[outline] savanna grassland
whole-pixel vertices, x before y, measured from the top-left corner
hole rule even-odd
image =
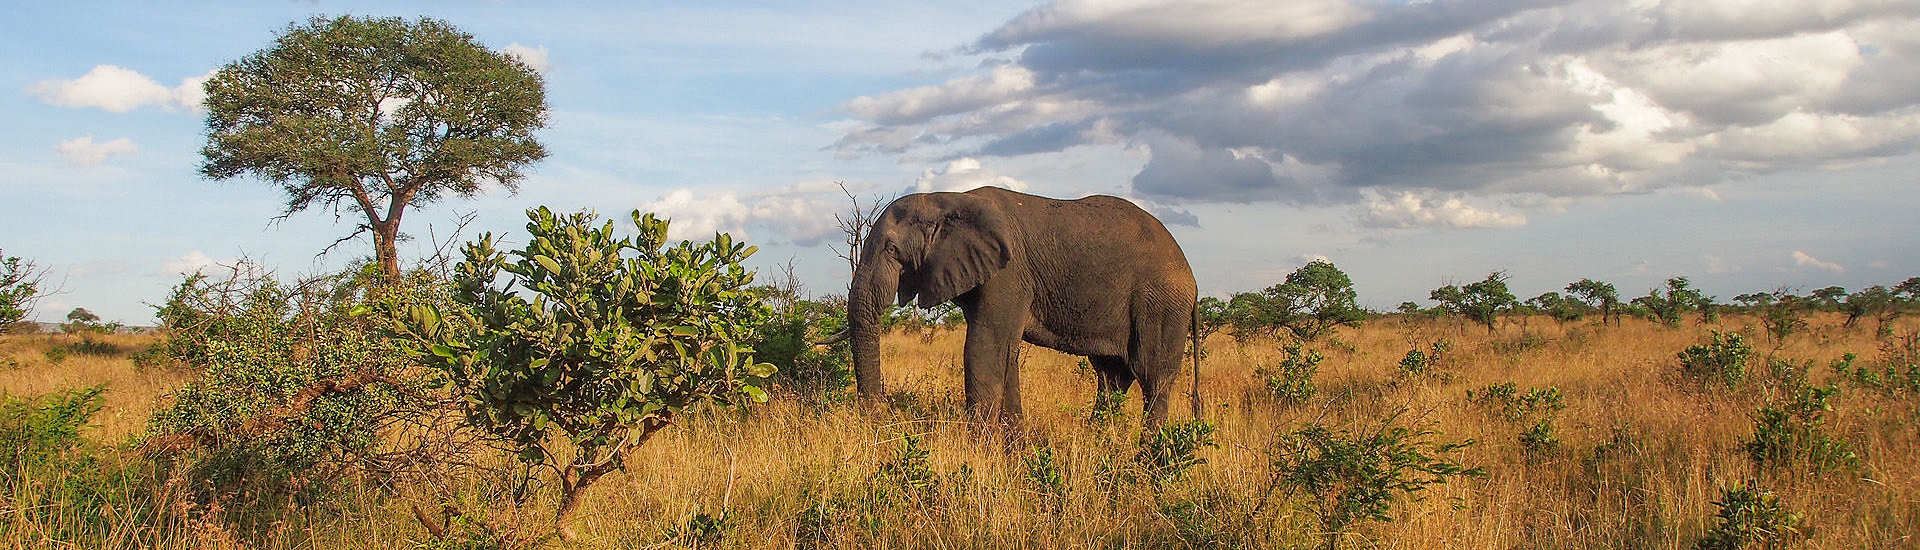
[[[1814,314],[1808,329],[1776,343],[1742,314],[1672,327],[1629,318],[1620,326],[1509,319],[1493,332],[1447,319],[1401,316],[1376,319],[1306,346],[1322,354],[1312,396],[1297,404],[1274,398],[1265,376],[1287,356],[1276,341],[1211,338],[1199,394],[1216,432],[1184,476],[1138,475],[1138,394],[1109,415],[1094,415],[1094,376],[1074,357],[1028,346],[1023,355],[1025,421],[1013,430],[970,423],[962,408],[959,331],[894,332],[882,344],[890,396],[871,404],[777,393],[767,404],[689,416],[628,456],[627,466],[590,490],[575,526],[582,538],[550,547],[611,548],[706,546],[730,548],[1049,548],[1316,547],[1325,542],[1312,493],[1286,483],[1274,464],[1288,435],[1311,425],[1369,433],[1386,423],[1434,432],[1415,439],[1475,442],[1444,457],[1485,472],[1432,485],[1386,510],[1387,521],[1358,522],[1335,538],[1343,548],[1691,548],[1718,526],[1722,489],[1740,482],[1770,490],[1799,521],[1791,545],[1813,548],[1920,548],[1920,394],[1840,376],[1828,364],[1854,352],[1856,367],[1914,360],[1916,319],[1900,320],[1881,336],[1871,327],[1843,328],[1838,314]],[[137,365],[131,356],[156,336],[92,336],[106,344],[54,360],[47,350],[75,344],[75,336],[19,335],[0,338],[0,391],[16,397],[101,385],[105,406],[82,432],[90,458],[71,471],[26,468],[0,501],[0,544],[18,548],[485,548],[485,541],[461,539],[460,522],[515,522],[511,509],[451,520],[432,512],[436,496],[410,485],[336,479],[328,489],[242,510],[192,498],[166,465],[150,463],[135,448],[150,412],[163,407],[190,375],[177,369]],[[1823,433],[1847,444],[1855,461],[1820,469],[1805,460],[1761,467],[1743,444],[1755,436],[1756,408],[1783,405],[1799,387],[1840,387],[1821,417]],[[1710,330],[1745,331],[1754,349],[1743,381],[1731,387],[1682,377],[1676,354],[1707,339]],[[1488,386],[1508,382],[1521,394],[1553,387],[1563,408],[1540,407],[1511,417],[1486,396]],[[1399,366],[1407,354],[1444,337],[1451,344],[1426,375],[1406,375]],[[454,494],[486,495],[508,490],[476,475],[455,480]],[[544,493],[529,501],[520,521],[539,522],[553,499]],[[1520,434],[1540,419],[1552,423],[1550,435],[1524,446]],[[1185,377],[1172,416],[1187,419]],[[447,537],[432,537],[425,523],[449,525]],[[78,498],[74,484],[109,484]]]

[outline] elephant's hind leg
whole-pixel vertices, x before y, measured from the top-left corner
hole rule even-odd
[[[1180,373],[1179,368],[1185,352],[1185,340],[1189,326],[1187,310],[1173,311],[1164,304],[1153,303],[1136,309],[1134,324],[1135,333],[1129,363],[1140,384],[1143,397],[1144,425],[1151,428],[1163,425],[1167,417],[1172,393]]]

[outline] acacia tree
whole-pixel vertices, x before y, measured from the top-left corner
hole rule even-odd
[[[1494,271],[1481,281],[1463,286],[1447,285],[1431,291],[1429,298],[1438,302],[1451,313],[1461,315],[1485,326],[1489,332],[1495,331],[1498,315],[1519,305],[1517,298],[1510,292],[1505,283],[1508,277],[1504,272]]]
[[[1577,321],[1584,313],[1583,309],[1586,305],[1579,301],[1562,295],[1557,292],[1549,291],[1525,301],[1524,305],[1528,306],[1561,322]]]
[[[545,124],[547,109],[542,79],[534,69],[504,53],[491,51],[448,23],[437,19],[363,18],[344,16],[289,26],[269,47],[224,66],[205,84],[208,134],[201,174],[215,180],[248,174],[281,186],[289,196],[281,218],[317,205],[340,214],[342,207],[358,210],[366,219],[336,245],[368,232],[373,236],[376,261],[390,278],[400,274],[395,247],[406,208],[424,206],[448,195],[471,196],[489,182],[516,191],[522,167],[547,155],[532,133]]]
[[[1279,335],[1283,331],[1302,341],[1311,341],[1342,326],[1356,326],[1367,316],[1356,304],[1357,295],[1348,276],[1329,261],[1315,260],[1293,271],[1282,282],[1257,293],[1249,292],[1235,294],[1220,310],[1238,340],[1244,341],[1255,334]]]
[[[1600,310],[1602,318],[1602,325],[1606,323],[1611,316],[1617,325],[1619,319],[1614,309],[1619,303],[1618,295],[1615,286],[1609,283],[1584,278],[1578,281],[1568,284],[1565,289],[1570,295],[1579,296],[1593,307]]]
[[[43,271],[33,262],[16,257],[7,257],[0,250],[0,335],[8,332],[31,311],[40,295],[40,286]]]

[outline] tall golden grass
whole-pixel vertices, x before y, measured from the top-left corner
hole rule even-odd
[[[1157,493],[1143,485],[1113,490],[1095,472],[1131,457],[1138,437],[1139,397],[1136,389],[1122,421],[1090,422],[1094,382],[1075,357],[1029,346],[1022,355],[1025,421],[1011,429],[969,423],[961,405],[961,331],[888,335],[881,348],[888,384],[900,394],[878,405],[821,405],[783,398],[741,414],[704,414],[666,432],[628,458],[629,469],[593,488],[576,527],[582,548],[672,547],[669,535],[700,513],[726,517],[722,548],[786,548],[807,545],[805,527],[824,527],[827,548],[1179,548],[1200,528],[1252,547],[1307,547],[1319,538],[1301,495],[1276,492],[1271,503],[1252,513],[1274,473],[1268,452],[1280,436],[1307,425],[1366,427],[1402,410],[1398,422],[1437,431],[1441,439],[1478,441],[1460,456],[1489,475],[1442,485],[1394,509],[1393,521],[1366,525],[1345,539],[1351,548],[1688,548],[1716,523],[1713,502],[1726,484],[1757,479],[1810,523],[1808,548],[1920,548],[1920,396],[1847,389],[1836,402],[1831,424],[1864,458],[1857,471],[1761,475],[1739,447],[1753,431],[1752,413],[1772,395],[1763,389],[1715,390],[1679,380],[1675,354],[1712,330],[1756,330],[1757,319],[1731,315],[1713,324],[1671,328],[1629,319],[1621,327],[1532,319],[1493,331],[1443,320],[1381,319],[1308,345],[1326,355],[1316,382],[1320,392],[1305,405],[1282,405],[1270,397],[1255,370],[1284,356],[1275,341],[1236,342],[1223,336],[1208,341],[1200,396],[1218,437],[1188,479]],[[245,536],[219,534],[218,526],[175,519],[168,526],[104,525],[82,546],[143,547],[384,548],[433,547],[403,487],[398,495],[361,488],[297,510],[268,529]],[[145,417],[185,380],[181,374],[140,370],[123,357],[73,356],[54,366],[41,355],[63,337],[25,336],[0,339],[0,365],[10,355],[18,366],[0,373],[0,391],[19,396],[104,382],[109,403],[91,436],[110,443],[140,433]],[[1558,387],[1569,405],[1557,418],[1560,447],[1541,456],[1522,453],[1517,426],[1467,399],[1467,391],[1508,380],[1524,387]],[[1882,342],[1870,327],[1842,329],[1838,315],[1819,315],[1808,330],[1777,345],[1758,333],[1752,372],[1765,372],[1764,355],[1817,363],[1812,380],[1827,381],[1826,362],[1851,351],[1869,362]],[[882,464],[894,459],[907,435],[921,439],[942,482],[928,500],[878,507],[862,504]],[[1455,344],[1441,378],[1401,380],[1394,367],[1406,352],[1442,336]],[[1040,446],[1053,448],[1066,480],[1060,495],[1042,494],[1028,478],[1025,461]],[[34,548],[69,547],[68,542],[34,537],[51,530],[16,512],[0,519],[5,544]],[[135,348],[152,337],[115,336],[115,344]],[[1162,504],[1193,502],[1186,517]],[[1909,334],[1920,324],[1908,319],[1894,329]],[[1174,420],[1188,410],[1182,394]]]

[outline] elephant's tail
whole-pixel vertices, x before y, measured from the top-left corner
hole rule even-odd
[[[1200,376],[1200,365],[1202,352],[1198,329],[1200,321],[1198,314],[1198,303],[1197,300],[1191,312],[1190,337],[1193,347],[1193,383],[1190,395],[1193,417],[1197,421],[1203,418],[1203,407],[1199,398]]]

